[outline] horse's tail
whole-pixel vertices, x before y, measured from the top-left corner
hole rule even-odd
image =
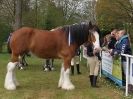
[[[7,49],[8,53],[12,54],[10,53],[12,53],[10,45],[11,35],[12,37],[11,32],[10,34],[7,41]]]

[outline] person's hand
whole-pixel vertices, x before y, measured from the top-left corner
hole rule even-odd
[[[104,51],[108,51],[108,48],[106,47],[102,47],[103,52]]]
[[[93,52],[94,55],[98,52],[100,51],[98,49],[94,49]]]
[[[95,54],[100,52],[101,50],[101,48],[95,48],[93,51],[94,56]]]
[[[113,49],[111,49],[107,51],[110,53],[112,53]]]

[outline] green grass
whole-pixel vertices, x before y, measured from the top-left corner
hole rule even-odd
[[[81,69],[82,74],[80,75],[75,74],[74,76],[71,76],[71,79],[73,83],[76,87],[77,88],[71,91],[67,91],[60,89],[57,87],[60,73],[60,65],[61,61],[56,59],[54,63],[56,67],[56,70],[51,72],[44,72],[42,69],[42,65],[44,62],[44,60],[37,58],[34,56],[30,57],[32,58],[27,58],[29,66],[28,67],[26,70],[20,70],[16,69],[16,72],[17,78],[20,84],[20,87],[16,88],[18,89],[14,91],[9,91],[5,89],[4,90],[3,84],[4,86],[4,82],[6,71],[6,66],[10,59],[10,58],[9,54],[8,54],[2,53],[4,54],[0,54],[0,99],[129,99],[133,98],[132,94],[127,97],[124,97],[124,91],[120,90],[120,88],[115,85],[111,82],[107,80],[103,77],[98,79],[98,85],[102,86],[101,87],[97,89],[95,88],[91,88],[90,85],[88,77],[88,70],[86,66],[85,59],[82,63]]]

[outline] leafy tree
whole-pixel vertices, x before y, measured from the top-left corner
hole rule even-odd
[[[19,29],[22,25],[22,0],[16,0],[15,3],[15,20],[14,18],[15,22],[14,20],[14,25],[13,29],[15,30]]]
[[[9,34],[11,30],[11,27],[10,26],[3,23],[2,22],[0,19],[0,52],[2,52],[2,48],[3,42],[6,42]]]
[[[55,3],[51,2],[48,2],[48,6],[46,12],[45,26],[45,28],[49,30],[50,29],[57,27],[57,26],[61,26],[64,22],[65,18],[64,20],[63,15],[61,8],[60,10],[60,7],[56,7]]]
[[[109,31],[113,28],[125,28],[125,25],[123,25],[131,22],[132,24],[133,19],[131,18],[133,11],[132,13],[133,9],[133,2],[129,2],[132,0],[98,0],[97,3],[96,9],[97,17],[97,21],[100,26],[100,28],[104,31]]]
[[[0,30],[0,34],[1,40],[0,38],[1,45],[4,40],[2,39],[6,39],[10,32],[17,29],[22,26],[34,27],[36,28],[47,29],[49,30],[58,26],[62,26],[63,25],[77,23],[83,21],[95,20],[94,5],[93,6],[90,0],[0,0],[0,25],[1,23],[0,28],[3,28]],[[16,1],[20,3],[16,4]]]

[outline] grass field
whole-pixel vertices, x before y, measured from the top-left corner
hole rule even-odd
[[[60,65],[61,61],[56,59],[54,63],[56,67],[56,70],[51,72],[44,72],[42,69],[42,65],[44,60],[37,58],[34,56],[27,58],[28,63],[29,65],[27,69],[25,70],[20,70],[16,69],[16,72],[17,78],[20,84],[20,87],[16,88],[18,89],[14,91],[8,91],[3,87],[4,83],[5,76],[6,72],[6,66],[10,59],[10,58],[9,54],[3,53],[4,54],[0,54],[0,99],[132,99],[133,97],[132,95],[127,96],[129,97],[124,97],[124,91],[120,90],[120,88],[115,85],[111,82],[103,77],[98,79],[98,85],[102,86],[101,87],[97,89],[95,88],[91,88],[90,85],[88,78],[88,70],[86,66],[85,59],[82,63],[81,70],[82,74],[80,75],[75,74],[74,76],[71,76],[71,79],[73,83],[76,87],[76,89],[69,91],[62,90],[57,87],[59,78],[60,70]]]

